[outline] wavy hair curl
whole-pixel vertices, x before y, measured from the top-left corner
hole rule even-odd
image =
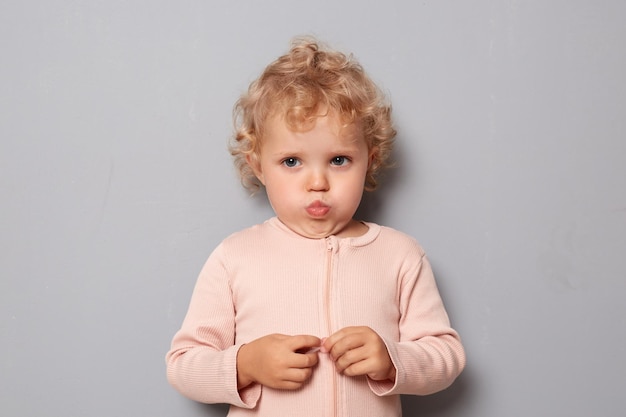
[[[295,130],[309,128],[322,110],[327,114],[337,115],[345,126],[355,123],[360,126],[370,154],[370,164],[366,174],[365,190],[372,191],[378,186],[377,177],[382,169],[388,167],[390,155],[396,133],[391,120],[391,106],[382,92],[353,57],[327,48],[311,37],[293,39],[290,51],[267,66],[259,78],[252,82],[247,90],[236,103],[233,112],[235,132],[229,147],[244,186],[252,192],[258,190],[260,184],[248,162],[247,157],[258,158],[266,123],[269,117],[282,113],[290,129]]]

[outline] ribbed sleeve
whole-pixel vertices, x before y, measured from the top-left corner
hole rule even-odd
[[[246,390],[244,397],[237,390],[236,356],[241,344],[235,344],[235,314],[228,272],[224,260],[223,246],[220,245],[213,253],[204,266],[195,286],[187,313],[181,328],[173,338],[172,347],[166,358],[168,381],[182,394],[196,401],[207,403],[229,403],[241,407],[254,408],[260,395],[260,387]]]

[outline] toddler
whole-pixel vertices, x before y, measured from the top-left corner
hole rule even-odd
[[[465,354],[458,334],[451,327],[426,256],[416,240],[393,229],[353,218],[365,191],[375,190],[379,171],[387,166],[395,131],[391,124],[390,105],[353,57],[322,47],[313,38],[295,40],[289,52],[270,64],[235,105],[236,134],[230,148],[245,186],[253,190],[264,187],[276,217],[227,237],[211,254],[198,278],[182,328],[175,335],[166,358],[168,381],[184,395],[199,402],[231,404],[229,416],[401,416],[400,394],[426,395],[447,388],[465,367]]]

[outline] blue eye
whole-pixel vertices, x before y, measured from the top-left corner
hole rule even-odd
[[[337,166],[341,166],[346,165],[349,161],[349,159],[347,157],[343,156],[337,156],[333,158],[332,157],[331,164]]]
[[[297,158],[291,157],[290,157],[283,160],[282,163],[284,165],[287,167],[295,167],[299,165],[300,163],[300,162]]]

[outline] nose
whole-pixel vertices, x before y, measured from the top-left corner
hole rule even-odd
[[[313,169],[309,175],[307,187],[308,191],[327,191],[329,188],[329,182],[326,170],[320,169]]]

